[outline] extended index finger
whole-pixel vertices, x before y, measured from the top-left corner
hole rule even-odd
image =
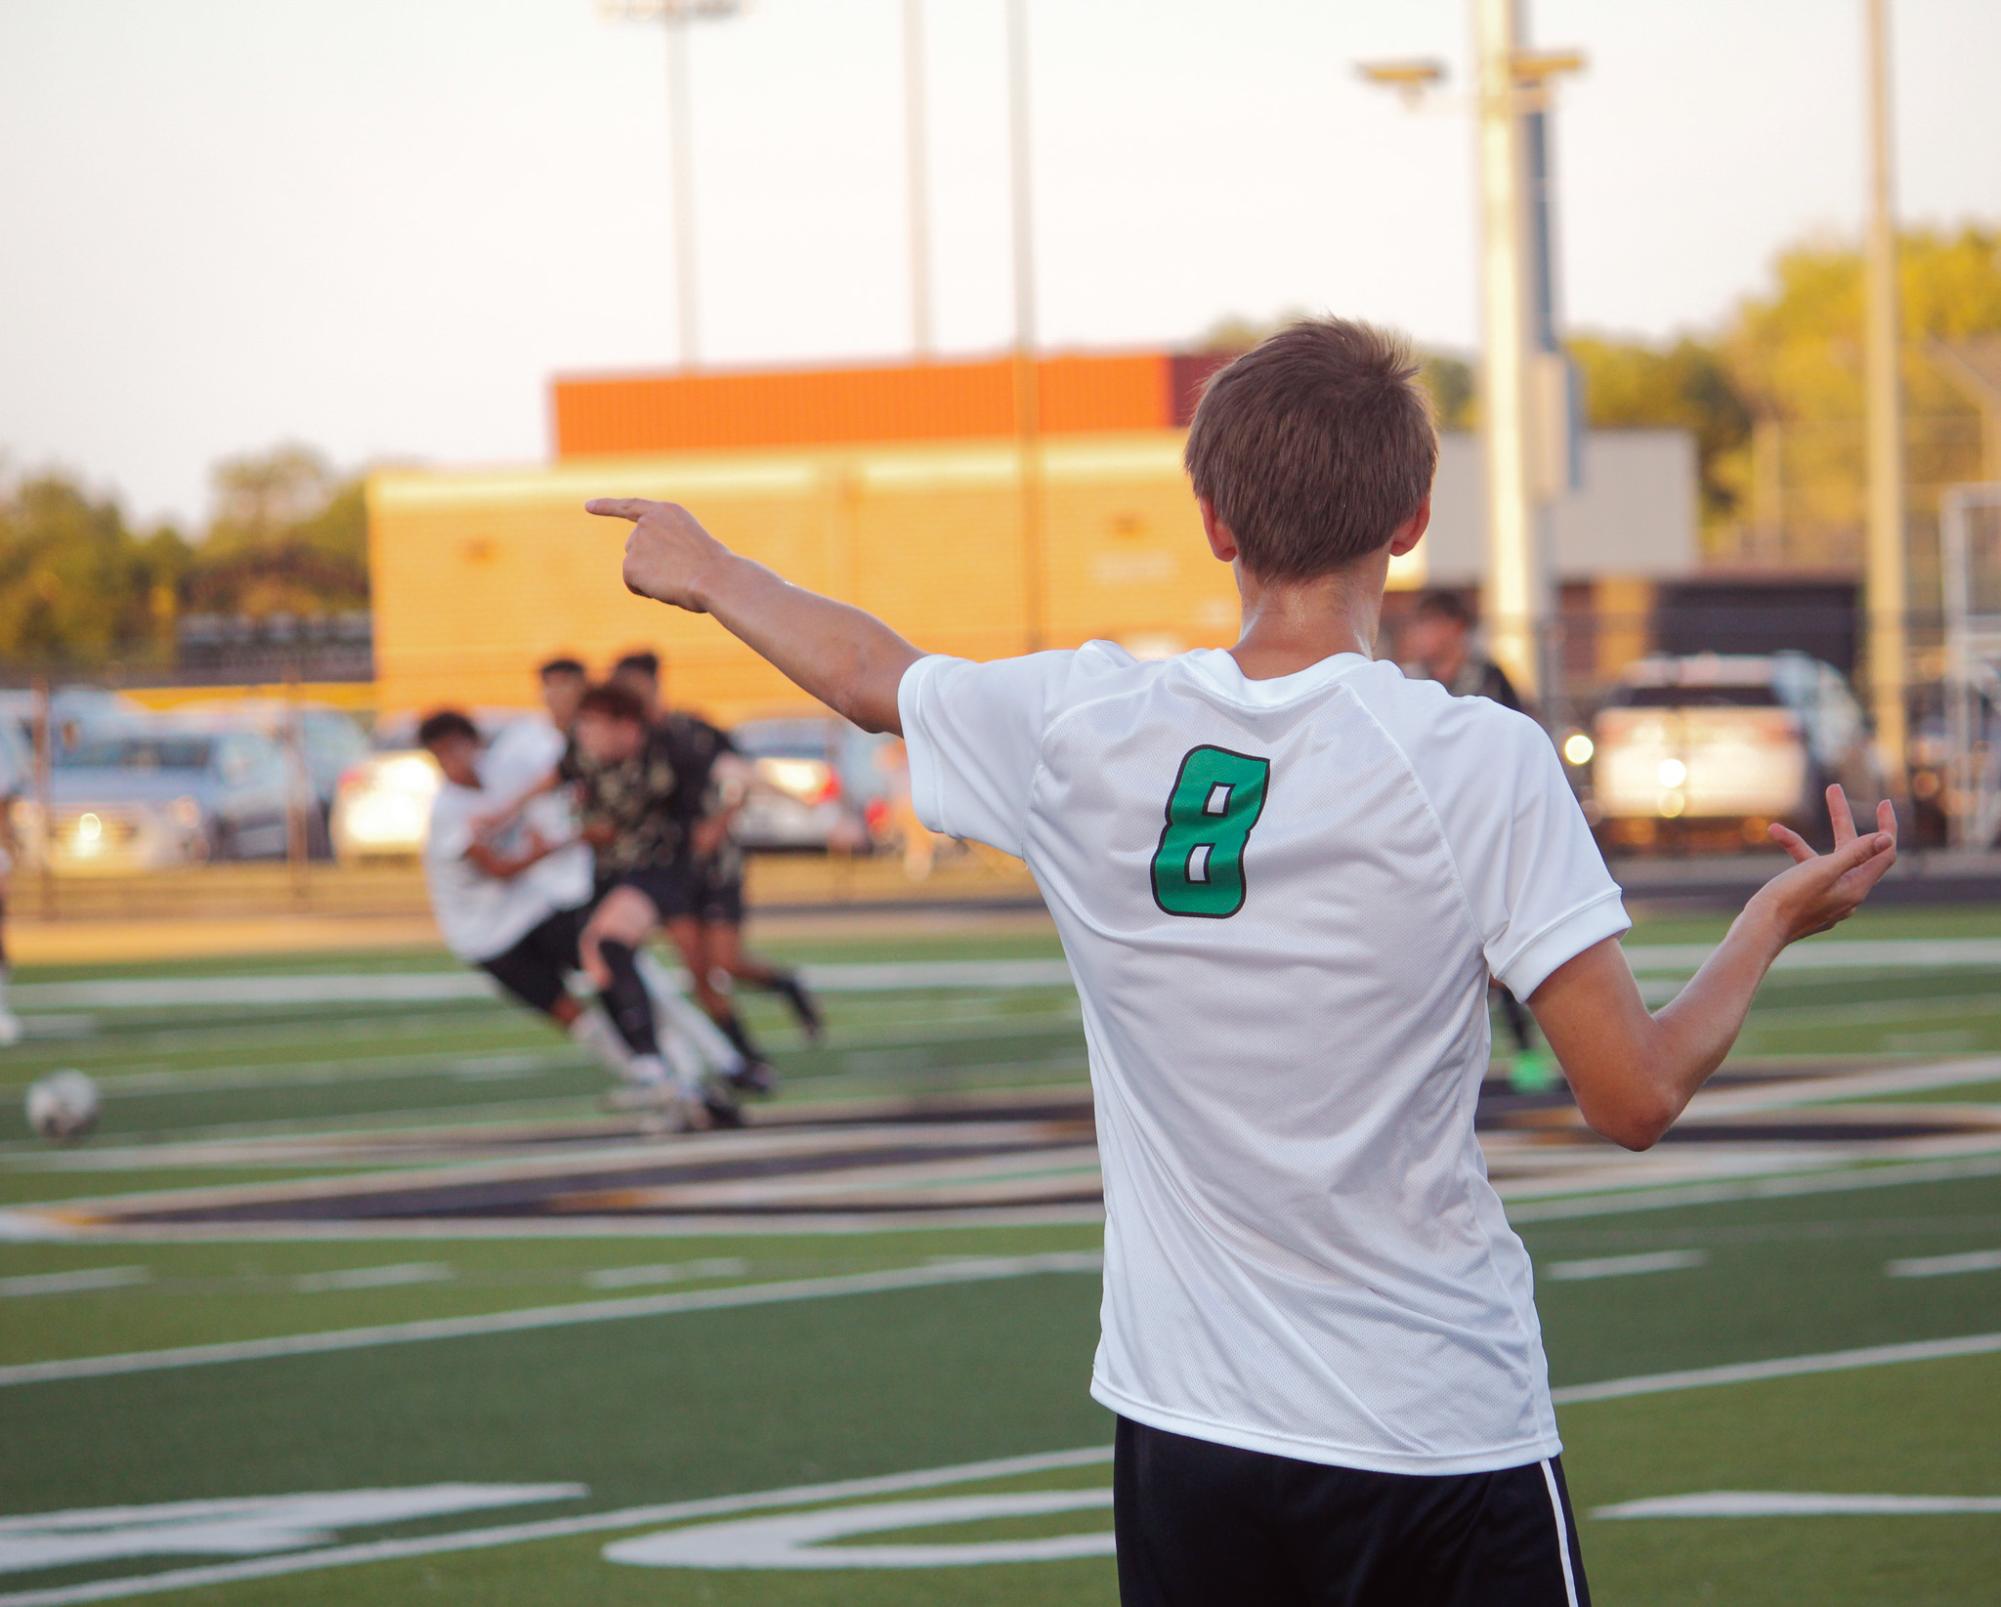
[[[585,510],[594,515],[618,518],[636,522],[661,505],[648,499],[626,498],[597,498],[586,501]]]
[[[1853,817],[1844,789],[1838,782],[1826,788],[1826,800],[1832,829],[1834,846],[1838,848],[1854,840],[1856,833]]]

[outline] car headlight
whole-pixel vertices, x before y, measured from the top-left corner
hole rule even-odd
[[[1575,767],[1582,767],[1590,762],[1595,752],[1595,745],[1591,737],[1581,729],[1570,733],[1564,740],[1561,751],[1566,762]]]

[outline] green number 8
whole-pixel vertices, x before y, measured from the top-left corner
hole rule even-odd
[[[1164,912],[1177,916],[1228,918],[1244,907],[1247,889],[1243,859],[1248,836],[1260,817],[1268,789],[1270,761],[1212,746],[1197,746],[1184,756],[1166,807],[1166,823],[1150,868],[1154,900]]]

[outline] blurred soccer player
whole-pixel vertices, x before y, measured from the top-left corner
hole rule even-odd
[[[614,1019],[631,1042],[654,1035],[653,1002],[640,969],[640,951],[656,930],[666,930],[692,971],[695,955],[694,884],[689,833],[699,817],[701,800],[665,733],[648,721],[643,704],[627,689],[606,683],[589,689],[580,702],[573,732],[576,752],[570,767],[577,780],[583,837],[592,845],[603,890],[580,937],[580,950],[586,969],[608,994]],[[735,1125],[742,1119],[733,1102],[715,1088],[691,1089],[710,1125]]]
[[[432,813],[423,857],[435,919],[447,945],[457,957],[487,972],[510,996],[549,1019],[625,1081],[661,1096],[667,1124],[676,1125],[684,1114],[676,1106],[696,1080],[692,1068],[670,1069],[654,1035],[629,1033],[618,1019],[587,1008],[567,991],[566,975],[582,968],[578,944],[589,913],[589,896],[565,903],[533,873],[572,848],[572,841],[546,839],[530,828],[518,833],[520,843],[505,846],[481,836],[476,823],[493,802],[478,768],[479,738],[471,719],[456,710],[439,710],[423,719],[417,741],[437,762],[444,778]]]
[[[743,853],[734,836],[734,822],[745,792],[741,759],[727,732],[686,710],[669,711],[663,702],[660,658],[648,649],[625,654],[612,669],[611,680],[639,697],[651,722],[667,735],[686,783],[701,801],[689,839],[693,897],[692,930],[675,939],[690,957],[689,970],[696,997],[748,1062],[736,1085],[757,1092],[772,1092],[776,1077],[716,978],[778,992],[812,1040],[822,1035],[822,1020],[817,1004],[796,973],[746,951],[741,938],[745,918]]]
[[[1234,569],[1244,622],[1236,646],[1141,662],[1109,642],[984,664],[922,654],[881,622],[728,552],[681,506],[604,498],[590,511],[632,521],[622,577],[632,591],[712,616],[805,689],[866,729],[902,731],[925,823],[1026,857],[1057,923],[1078,987],[1089,1043],[1106,1208],[1103,1326],[1092,1392],[1118,1415],[1114,1483],[1119,1579],[1128,1604],[1341,1603],[1348,1607],[1554,1607],[1586,1601],[1525,1251],[1487,1178],[1472,1116],[1489,1051],[1487,981],[1497,974],[1530,1003],[1595,1129],[1636,1150],[1655,1143],[1727,1054],[1765,971],[1784,946],[1849,916],[1894,860],[1893,815],[1859,836],[1837,789],[1829,794],[1838,847],[1825,857],[1777,830],[1796,864],[1762,888],[1691,983],[1657,1014],[1645,1006],[1617,941],[1628,919],[1551,745],[1537,725],[1483,698],[1455,698],[1372,657],[1389,563],[1425,534],[1438,446],[1415,364],[1402,342],[1356,322],[1294,324],[1218,373],[1204,392],[1185,449],[1208,549]]]
[[[6,922],[9,881],[16,845],[12,814],[17,795],[13,785],[16,778],[0,773],[0,1049],[19,1043],[23,1033],[21,1023],[9,1006],[10,965],[6,945]]]
[[[1482,696],[1509,710],[1524,711],[1526,707],[1505,671],[1474,642],[1475,615],[1458,592],[1433,589],[1422,594],[1399,632],[1398,643],[1407,671],[1439,682],[1456,696]],[[1530,1016],[1511,990],[1499,983],[1493,988],[1517,1051],[1510,1065],[1510,1081],[1519,1093],[1539,1092],[1554,1083],[1556,1073],[1547,1056],[1536,1048]]]

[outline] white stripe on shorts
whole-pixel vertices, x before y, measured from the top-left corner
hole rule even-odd
[[[1568,1527],[1559,1490],[1551,1463],[1545,1457],[1540,1465],[1551,1502],[1556,1528],[1567,1607],[1578,1607],[1578,1600],[1569,1549]]]

